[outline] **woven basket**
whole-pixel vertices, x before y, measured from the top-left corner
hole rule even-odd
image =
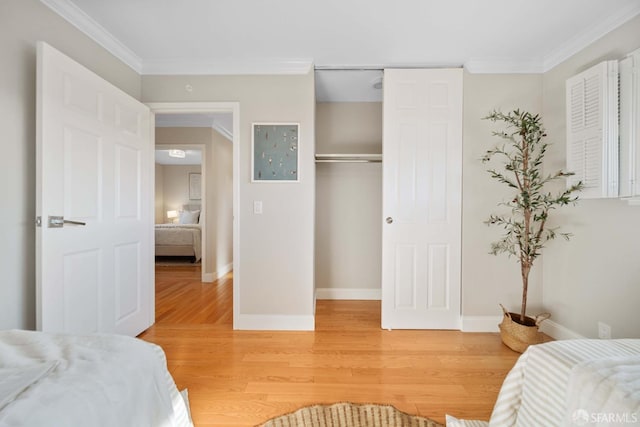
[[[544,313],[533,318],[526,316],[525,321],[525,326],[513,320],[513,317],[519,318],[520,315],[516,313],[511,313],[506,310],[504,306],[500,305],[503,311],[504,315],[502,322],[498,325],[500,329],[501,337],[504,344],[516,352],[522,353],[527,349],[529,345],[537,344],[543,341],[538,329],[540,323],[550,317],[550,313]]]

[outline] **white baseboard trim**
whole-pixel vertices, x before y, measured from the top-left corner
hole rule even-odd
[[[202,281],[208,283],[210,283],[223,277],[231,271],[232,271],[233,267],[233,263],[229,263],[223,267],[218,271],[211,273],[203,273],[202,276]]]
[[[586,337],[571,330],[551,320],[546,320],[540,324],[540,331],[544,333],[557,340],[578,339],[585,339]]]
[[[238,314],[234,328],[235,330],[261,330],[304,331],[311,331],[315,330],[315,319],[313,315],[264,315]]]
[[[502,316],[462,316],[462,332],[499,332],[498,324],[502,321]],[[551,320],[546,320],[540,324],[540,331],[557,340],[576,339],[584,339],[585,337]]]
[[[381,300],[381,289],[369,289],[347,288],[316,288],[316,299],[329,300]]]
[[[221,268],[219,271],[213,273],[213,277],[214,276],[216,280],[221,278],[223,277],[231,271],[232,271],[233,267],[233,263],[229,263]]]
[[[462,316],[462,332],[499,332],[498,324],[502,321],[502,316]]]

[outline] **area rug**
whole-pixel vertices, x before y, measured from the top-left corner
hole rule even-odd
[[[330,405],[316,405],[304,407],[294,412],[271,419],[257,427],[443,427],[445,426],[427,418],[411,415],[400,411],[390,405],[361,404],[345,403],[338,403]]]

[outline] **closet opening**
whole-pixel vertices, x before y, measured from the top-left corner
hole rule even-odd
[[[315,73],[316,81],[316,199],[315,273],[316,299],[377,301],[381,300],[382,222],[382,70],[317,69]],[[354,307],[346,304],[345,310]]]

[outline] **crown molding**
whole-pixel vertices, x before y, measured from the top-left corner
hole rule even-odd
[[[571,57],[615,29],[621,26],[635,17],[640,14],[640,1],[631,5],[626,9],[622,10],[615,14],[610,16],[603,21],[585,31],[559,46],[544,57],[542,65],[543,72],[547,72]]]
[[[194,127],[209,128],[213,129],[222,135],[222,136],[231,141],[233,140],[233,132],[217,121],[215,116],[192,114],[185,113],[185,114],[164,115],[156,116],[156,127]]]
[[[221,135],[230,141],[233,141],[233,135],[232,131],[229,130],[223,126],[218,123],[214,122],[211,127],[215,130]]]
[[[297,75],[310,73],[314,62],[310,59],[257,59],[217,61],[185,59],[163,60],[143,60],[124,44],[78,7],[70,0],[39,0],[44,4],[138,73],[142,75],[251,75],[280,74]],[[463,65],[469,73],[516,74],[538,74],[547,72],[602,37],[640,14],[640,3],[635,3],[620,11],[556,48],[541,58],[524,58],[516,59],[494,58],[472,58]],[[365,66],[340,66],[344,69],[352,68],[367,69],[395,68],[399,66],[377,64]],[[407,68],[422,67],[428,64],[415,64]]]
[[[70,0],[39,0],[44,4],[83,33],[100,45],[139,74],[141,74],[142,68],[142,59],[83,11],[79,8]]]

